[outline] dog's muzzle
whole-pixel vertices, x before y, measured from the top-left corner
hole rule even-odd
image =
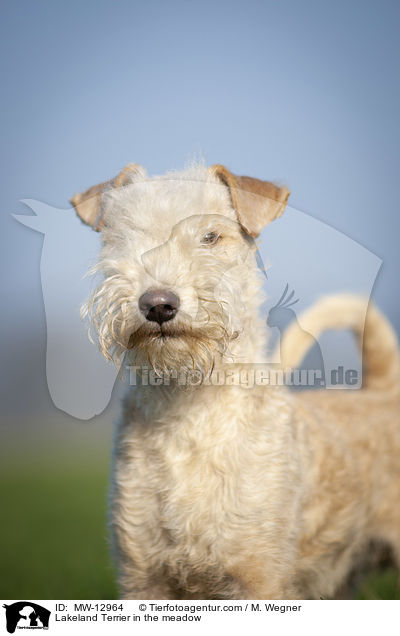
[[[138,302],[140,310],[147,320],[161,324],[174,318],[178,311],[180,303],[179,297],[171,291],[160,289],[150,290],[141,295]]]

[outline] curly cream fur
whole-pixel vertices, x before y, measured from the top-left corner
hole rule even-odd
[[[334,595],[371,540],[390,542],[400,563],[400,404],[398,350],[393,334],[383,317],[374,310],[365,350],[372,380],[376,364],[379,383],[361,391],[321,391],[294,395],[279,387],[217,386],[204,382],[185,391],[173,380],[160,386],[139,386],[128,391],[115,437],[110,507],[110,524],[122,598],[316,598]],[[150,179],[142,171],[125,187],[106,190],[102,196],[104,209],[103,248],[97,269],[105,276],[82,312],[90,315],[103,354],[120,358],[129,350],[137,363],[151,365],[162,376],[174,370],[201,369],[209,379],[221,369],[248,371],[248,365],[264,362],[266,328],[258,309],[263,302],[262,283],[255,257],[255,247],[241,229],[226,186],[204,166],[193,166],[186,171]],[[160,329],[145,319],[138,309],[138,297],[148,289],[159,286],[171,288],[182,299],[178,315]],[[351,327],[360,335],[362,317],[353,298],[341,299],[335,321],[330,310],[313,315],[320,327]],[[214,230],[223,237],[214,248],[200,245],[201,237]],[[303,353],[301,343],[292,343],[295,357]],[[382,366],[379,350],[390,363]]]

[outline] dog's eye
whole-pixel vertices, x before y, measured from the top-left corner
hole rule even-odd
[[[201,244],[204,245],[208,246],[213,245],[221,238],[219,234],[217,232],[211,231],[204,235],[201,241]]]

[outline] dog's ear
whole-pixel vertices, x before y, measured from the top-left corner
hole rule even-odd
[[[102,202],[102,194],[108,190],[128,185],[134,182],[135,177],[146,174],[140,165],[132,163],[127,165],[115,178],[92,187],[80,194],[75,194],[70,200],[81,220],[97,231],[101,230],[104,223],[103,217],[104,213]]]
[[[273,220],[281,216],[285,210],[290,193],[286,187],[280,187],[270,182],[257,179],[251,177],[234,175],[224,166],[217,164],[211,167],[211,170],[229,189],[233,205],[237,213],[239,222],[246,233],[253,237],[257,237],[265,226]]]

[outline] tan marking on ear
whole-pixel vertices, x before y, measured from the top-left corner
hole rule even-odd
[[[84,192],[73,196],[70,201],[75,208],[78,215],[82,221],[90,226],[96,231],[100,231],[104,224],[102,201],[102,196],[105,191],[114,188],[119,188],[133,182],[135,175],[143,174],[143,168],[138,164],[133,163],[127,165],[115,178],[97,185],[93,186]]]
[[[113,187],[120,187],[128,184],[132,182],[134,176],[139,174],[143,174],[143,168],[138,164],[134,163],[130,163],[114,178],[113,183]]]
[[[290,192],[285,186],[280,187],[270,182],[246,176],[238,176],[233,174],[225,167],[219,164],[217,164],[211,167],[211,171],[229,188],[233,205],[238,216],[238,219],[244,231],[251,236],[256,237],[260,234],[261,230],[269,223],[282,215],[286,207]]]

